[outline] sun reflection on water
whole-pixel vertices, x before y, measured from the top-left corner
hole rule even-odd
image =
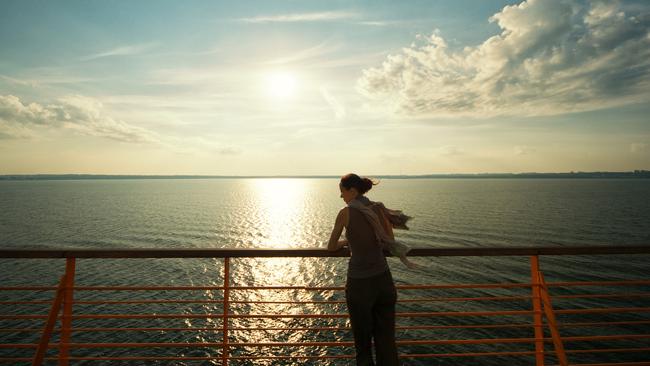
[[[253,188],[256,207],[258,227],[261,234],[255,241],[254,245],[261,247],[295,247],[300,245],[306,238],[302,227],[305,208],[308,203],[308,181],[300,179],[257,179],[249,181]]]
[[[286,318],[281,315],[338,313],[342,311],[341,304],[308,304],[304,302],[327,300],[337,296],[341,299],[342,293],[330,291],[296,289],[235,290],[231,292],[231,311],[236,314],[274,314],[278,317],[231,319],[232,328],[239,329],[230,334],[236,340],[242,342],[290,342],[328,340],[341,340],[347,333],[333,332],[325,334],[304,328],[331,326],[345,326],[337,319]],[[246,222],[253,224],[247,228],[252,246],[270,248],[289,248],[312,247],[322,234],[315,221],[314,210],[322,209],[321,202],[314,202],[314,191],[319,189],[313,181],[300,179],[264,179],[249,179],[247,202],[249,212]],[[320,258],[240,258],[231,261],[231,286],[320,286],[331,284],[336,274],[332,272],[333,262]],[[243,354],[260,351],[244,349],[233,350],[233,354]],[[294,350],[278,348],[277,353],[294,354]],[[323,355],[327,350],[312,349],[312,355]]]

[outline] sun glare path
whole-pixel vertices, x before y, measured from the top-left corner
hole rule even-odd
[[[305,240],[301,226],[300,214],[302,215],[304,202],[306,202],[306,189],[304,181],[295,179],[258,179],[253,181],[254,186],[259,202],[258,212],[261,227],[265,233],[265,238],[255,245],[270,247],[286,247],[300,244]]]

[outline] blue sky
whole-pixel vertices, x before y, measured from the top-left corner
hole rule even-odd
[[[52,173],[269,175],[284,174],[342,174],[353,170],[365,174],[400,174],[650,169],[650,5],[643,1],[526,1],[329,1],[187,2],[165,1],[67,1],[63,2],[3,1],[0,24],[0,174]]]

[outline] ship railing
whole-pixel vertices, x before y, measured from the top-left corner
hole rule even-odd
[[[231,262],[262,258],[347,257],[348,251],[329,252],[323,249],[222,249],[26,250],[1,249],[0,258],[25,260],[58,258],[65,262],[63,273],[57,284],[49,286],[4,286],[0,282],[0,340],[0,363],[39,365],[53,363],[64,365],[81,361],[181,361],[229,365],[249,362],[305,362],[318,360],[346,364],[354,358],[354,347],[343,295],[344,286],[245,286],[234,284],[231,275]],[[650,255],[650,246],[591,246],[584,247],[429,248],[415,248],[408,255],[415,257],[517,257],[530,263],[530,278],[525,282],[398,284],[397,343],[403,363],[410,359],[420,360],[472,358],[477,363],[489,363],[489,358],[509,365],[508,359],[525,360],[531,365],[650,365],[650,281],[647,274],[641,278],[605,280],[546,282],[539,257],[613,255]],[[223,261],[222,284],[215,286],[88,286],[75,282],[77,260],[94,261],[118,258],[215,258]],[[173,307],[190,304],[209,304],[214,311],[195,313],[115,313],[87,312],[95,305],[165,304]],[[332,340],[269,341],[235,337],[236,332],[260,331],[264,334],[311,332],[345,334]],[[304,309],[325,304],[334,305],[335,312],[248,312],[235,309],[242,304],[272,304],[299,305]],[[297,291],[327,293],[329,297],[320,296],[315,300],[268,300],[246,297],[250,292],[269,291]],[[129,326],[118,322],[135,319],[164,321],[201,319],[209,321],[207,326]],[[514,302],[522,304],[502,309],[439,311],[441,304]],[[327,324],[251,326],[249,321],[262,319],[334,321]],[[128,297],[88,300],[82,294],[91,292],[154,293],[156,298]],[[414,291],[419,294],[447,290],[479,291],[476,296],[411,296]],[[439,338],[442,330],[462,331],[478,330],[481,336],[470,338]],[[109,334],[115,338],[114,342],[75,341],[80,334]],[[173,292],[211,293],[209,298],[180,299],[160,297]],[[141,332],[149,342],[124,341],[123,332]],[[182,335],[194,332],[208,332],[213,338],[190,341]],[[502,337],[502,330],[525,329],[529,336]],[[49,309],[47,313],[26,313],[20,307],[37,305]],[[585,307],[584,300],[593,305],[613,299],[625,305]],[[156,341],[156,335],[179,334],[175,341]],[[110,326],[88,326],[87,321],[111,320]],[[400,305],[415,305],[418,311],[400,311]],[[581,362],[604,355],[607,362]],[[133,350],[152,349],[151,354],[134,354]],[[191,350],[164,355],[161,350]],[[49,297],[34,300],[34,294],[44,294]],[[627,355],[629,361],[619,361],[618,355]],[[576,334],[578,329],[589,329],[585,334]],[[615,334],[606,331],[614,328],[622,331]],[[192,349],[201,349],[201,355],[191,353]],[[583,301],[580,306],[570,306],[574,301]],[[461,319],[472,319],[480,322],[466,322]],[[422,308],[431,303],[435,308]],[[39,339],[27,343],[23,339]],[[576,321],[582,315],[588,319]],[[84,311],[74,309],[83,305]]]

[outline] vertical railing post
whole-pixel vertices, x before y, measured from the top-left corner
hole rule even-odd
[[[63,313],[61,321],[61,327],[59,351],[59,357],[58,366],[68,366],[69,362],[69,346],[71,335],[72,309],[73,305],[74,292],[75,260],[74,256],[66,259],[66,266],[63,303]]]
[[[229,306],[229,291],[230,269],[230,257],[224,258],[223,300],[223,305],[222,332],[223,336],[222,355],[222,365],[227,366],[228,362],[229,354],[228,338]]]
[[[545,358],[544,351],[544,338],[542,320],[542,305],[541,292],[539,278],[539,257],[536,255],[531,256],[531,273],[532,295],[532,300],[534,313],[533,317],[534,323],[535,353],[536,366],[543,366]]]
[[[558,330],[558,325],[555,316],[550,297],[542,272],[538,272],[538,281],[540,285],[540,292],[542,300],[544,312],[551,334],[558,362],[562,366],[568,366],[568,362],[561,337]]]
[[[62,276],[57,287],[55,295],[42,333],[32,362],[32,366],[41,366],[43,362],[45,354],[47,351],[52,332],[56,323],[64,295],[65,276]]]

